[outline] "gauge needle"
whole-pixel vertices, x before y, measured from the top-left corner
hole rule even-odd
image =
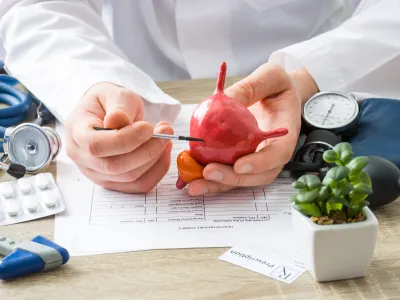
[[[314,113],[315,116],[326,117],[328,119],[341,119],[336,117],[327,116],[320,114],[316,114]]]
[[[323,121],[322,123],[323,125],[328,116],[331,112],[333,107],[334,107],[335,104],[332,104],[331,108],[328,110],[328,112]]]

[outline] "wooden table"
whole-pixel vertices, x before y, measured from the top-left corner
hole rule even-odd
[[[0,282],[0,300],[16,300],[55,299],[59,300],[120,299],[138,300],[143,299],[156,300],[160,299],[175,300],[218,300],[305,299],[309,300],[316,299],[400,299],[400,198],[393,203],[375,211],[380,223],[380,227],[375,255],[367,277],[354,280],[320,283],[315,282],[307,272],[291,285],[280,282],[219,260],[218,257],[228,249],[207,249],[163,250],[123,253],[71,258],[68,264],[54,271],[38,274],[7,282]],[[183,103],[195,103],[212,93],[215,87],[215,80],[199,80],[195,81],[160,83],[162,89]],[[10,235],[19,240],[31,238],[39,233],[53,239],[53,216],[42,220],[0,228],[0,234]],[[227,85],[233,82],[238,78],[228,78]],[[55,163],[49,168],[55,175]],[[357,251],[357,241],[354,241],[354,251]]]

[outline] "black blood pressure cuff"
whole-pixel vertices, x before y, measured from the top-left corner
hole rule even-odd
[[[349,141],[356,156],[380,156],[392,162],[400,168],[400,100],[393,99],[371,98],[363,101],[360,108],[359,118],[357,124],[357,132]]]

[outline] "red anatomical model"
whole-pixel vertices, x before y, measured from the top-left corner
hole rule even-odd
[[[212,96],[205,99],[197,106],[192,115],[190,126],[190,136],[203,139],[205,142],[190,142],[190,155],[195,161],[204,166],[212,162],[230,165],[233,165],[238,158],[256,151],[258,145],[263,141],[269,138],[283,136],[289,133],[287,129],[281,128],[266,132],[259,129],[257,121],[253,114],[239,101],[229,97],[224,94],[224,86],[226,74],[226,63],[222,62],[215,92]],[[186,183],[192,181],[184,180],[180,177],[179,182],[179,188],[183,188],[182,180]]]

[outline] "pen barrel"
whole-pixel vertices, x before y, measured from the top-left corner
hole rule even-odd
[[[173,135],[157,134],[153,134],[153,137],[157,138],[168,139],[179,139],[179,137]]]
[[[196,138],[184,136],[180,136],[164,134],[154,134],[151,136],[155,138],[168,139],[172,139],[190,141],[203,141],[203,139]],[[93,127],[94,130],[113,130],[109,128]]]

